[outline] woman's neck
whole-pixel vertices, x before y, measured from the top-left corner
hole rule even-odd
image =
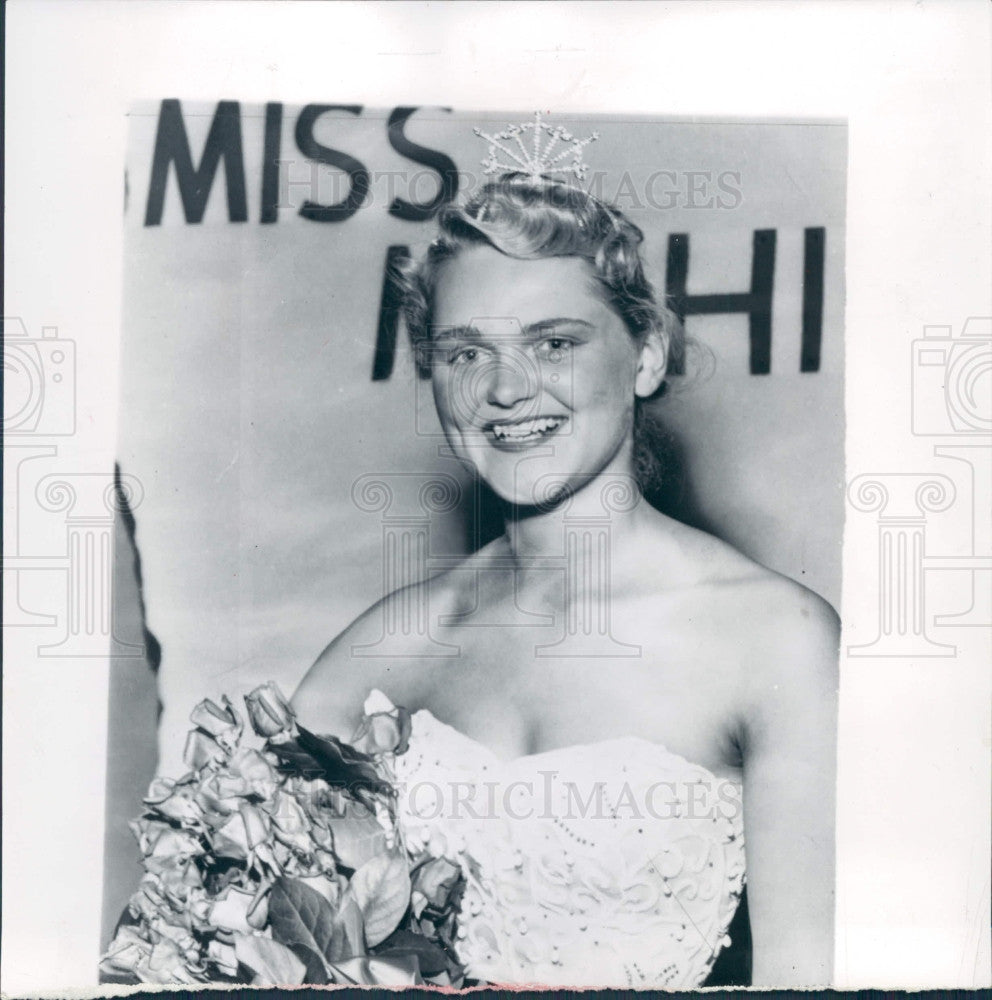
[[[531,567],[549,557],[562,557],[569,535],[588,535],[591,529],[598,537],[606,539],[611,549],[620,538],[626,537],[644,521],[647,505],[632,474],[603,473],[560,500],[543,508],[507,505],[504,514],[506,538],[510,556],[520,569]]]

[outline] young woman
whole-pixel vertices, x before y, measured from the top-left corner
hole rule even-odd
[[[706,979],[738,903],[746,871],[755,986],[827,986],[832,970],[837,618],[825,601],[715,539],[659,513],[641,495],[653,458],[645,446],[643,404],[662,389],[668,364],[682,349],[678,321],[656,301],[639,256],[640,231],[619,212],[574,187],[545,177],[505,173],[461,208],[447,208],[426,258],[409,279],[405,308],[408,326],[430,372],[439,418],[450,446],[499,499],[506,533],[430,583],[430,634],[458,655],[443,656],[413,633],[407,657],[359,656],[382,635],[382,619],[410,596],[402,591],[387,595],[326,648],[295,695],[302,722],[321,731],[345,733],[359,721],[367,695],[415,710],[409,751],[397,759],[407,793],[401,812],[411,836],[421,836],[461,866],[467,877],[459,953],[473,975],[491,982],[584,986],[698,986]]]

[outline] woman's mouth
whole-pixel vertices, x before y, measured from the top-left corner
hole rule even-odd
[[[567,422],[568,418],[563,416],[548,416],[512,422],[494,422],[486,426],[486,431],[493,444],[498,448],[511,450],[535,444],[556,434]]]

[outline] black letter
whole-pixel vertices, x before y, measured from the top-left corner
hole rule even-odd
[[[388,247],[381,298],[372,375],[372,381],[388,380],[393,370],[396,350],[398,322],[402,297],[398,279],[398,267],[410,259],[410,251],[406,245],[392,245]]]
[[[825,227],[805,228],[803,299],[801,353],[801,372],[815,372],[819,370],[823,314]]]
[[[263,154],[261,208],[260,223],[273,223],[277,221],[279,169],[279,159],[281,143],[282,103],[267,103],[265,109],[264,148]]]
[[[388,123],[388,139],[393,149],[408,159],[434,169],[441,177],[441,187],[432,202],[424,204],[411,203],[397,197],[389,207],[389,215],[408,221],[424,221],[432,217],[441,205],[454,199],[458,190],[458,173],[455,163],[444,154],[414,143],[406,137],[403,130],[406,122],[418,108],[412,107],[396,107],[391,114]]]
[[[666,291],[673,301],[675,310],[682,321],[688,315],[738,313],[747,313],[749,317],[750,351],[750,374],[768,374],[770,370],[771,346],[771,312],[776,242],[776,230],[755,230],[753,239],[751,290],[744,293],[711,293],[689,296],[686,291],[688,267],[689,238],[687,234],[671,234],[669,238],[666,284]]]
[[[307,105],[301,112],[296,124],[295,135],[297,145],[303,155],[315,161],[337,167],[349,173],[351,188],[348,196],[343,202],[328,206],[323,206],[306,200],[298,213],[309,220],[322,222],[339,222],[350,218],[361,205],[369,189],[369,173],[361,162],[345,153],[323,146],[313,138],[313,128],[318,118],[327,111],[341,110],[358,115],[363,108],[359,105]]]
[[[169,164],[173,162],[187,223],[201,223],[220,157],[224,158],[229,220],[235,223],[248,221],[239,103],[231,101],[219,101],[203,151],[199,167],[194,168],[179,101],[174,99],[162,100],[155,145],[145,220],[145,226],[161,225]]]

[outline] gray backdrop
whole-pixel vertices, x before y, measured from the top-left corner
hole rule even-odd
[[[390,136],[390,110],[244,106],[182,103],[180,120],[192,156],[182,192],[174,163],[167,169],[160,222],[149,199],[162,108],[156,104],[133,109],[126,172],[124,330],[119,463],[141,486],[143,498],[117,533],[117,635],[126,640],[150,632],[148,657],[115,660],[112,679],[109,789],[107,921],[117,914],[138,876],[123,819],[138,812],[142,787],[154,768],[177,774],[189,710],[200,698],[225,692],[235,698],[262,680],[277,680],[288,695],[325,644],[383,592],[382,515],[356,507],[351,490],[363,474],[442,471],[466,483],[458,464],[439,455],[438,427],[400,328],[390,377],[373,379],[386,253],[391,245],[422,249],[434,234],[431,221],[409,221],[388,213],[395,198],[424,204],[439,192],[439,173]],[[677,442],[683,469],[669,498],[674,512],[728,540],[753,558],[809,586],[838,607],[843,519],[843,271],[846,126],[835,122],[699,121],[569,116],[563,123],[581,137],[595,128],[602,137],[585,150],[594,191],[615,201],[645,232],[648,257],[659,289],[686,263],[687,331],[703,348],[674,394],[656,408]],[[424,108],[407,115],[402,131],[411,144],[449,158],[458,170],[460,191],[479,185],[486,145],[471,134],[473,124],[492,132],[529,114],[486,116]],[[432,518],[432,547],[455,554],[472,545],[474,522],[465,504]],[[370,184],[363,206],[345,219],[321,222],[300,213],[305,201],[325,206],[345,200],[362,166]],[[770,310],[770,352],[751,345],[747,294],[755,281]],[[213,139],[227,150],[213,179],[201,151],[220,117]],[[241,175],[247,218],[239,220]]]

